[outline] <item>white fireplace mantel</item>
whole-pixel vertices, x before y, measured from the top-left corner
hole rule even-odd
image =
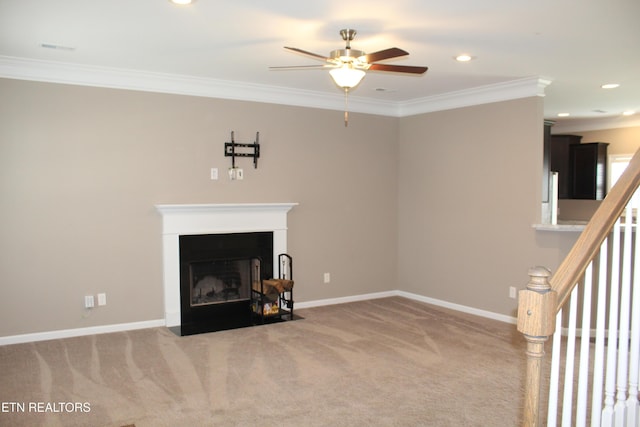
[[[155,206],[162,216],[163,250],[163,268],[165,319],[166,327],[179,326],[181,322],[180,303],[180,280],[179,235],[186,235],[234,233],[268,231],[273,232],[274,265],[277,265],[277,255],[283,253],[287,253],[287,213],[298,203],[252,203],[248,204],[160,204]]]

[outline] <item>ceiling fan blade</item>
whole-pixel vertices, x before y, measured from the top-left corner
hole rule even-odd
[[[428,69],[428,67],[414,66],[393,65],[383,64],[371,64],[368,70],[371,71],[397,72],[402,73],[421,74],[425,73]]]
[[[363,56],[366,62],[371,63],[378,61],[399,57],[408,55],[409,53],[401,49],[395,47],[371,53]]]
[[[287,46],[283,47],[288,50],[300,53],[304,55],[309,56],[313,58],[325,61],[328,61],[330,58],[317,54],[310,52],[298,48],[290,47],[285,47]]]
[[[300,69],[318,69],[335,68],[335,66],[330,64],[326,64],[324,65],[313,65],[291,66],[270,66],[269,69],[276,70]]]

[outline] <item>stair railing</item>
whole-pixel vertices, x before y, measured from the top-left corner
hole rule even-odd
[[[517,329],[524,335],[527,345],[527,360],[523,422],[524,426],[542,426],[541,412],[542,380],[545,342],[554,334],[554,349],[559,348],[562,334],[563,308],[571,298],[569,316],[564,320],[567,325],[575,325],[575,314],[578,310],[576,301],[577,285],[582,283],[581,292],[585,298],[582,310],[583,320],[580,340],[580,365],[579,380],[573,381],[573,361],[563,369],[565,378],[562,425],[582,425],[585,421],[581,414],[586,413],[585,405],[587,385],[584,379],[585,372],[597,370],[599,364],[604,363],[603,358],[596,357],[592,364],[586,356],[590,342],[591,318],[591,285],[594,267],[602,276],[602,283],[616,283],[607,291],[602,285],[597,299],[603,299],[618,304],[621,285],[624,307],[609,308],[607,359],[607,377],[605,407],[601,414],[588,415],[594,425],[607,425],[613,422],[613,406],[620,406],[625,398],[629,400],[630,416],[624,415],[626,421],[622,424],[620,415],[615,421],[616,425],[640,426],[638,403],[638,350],[640,335],[640,283],[633,296],[636,306],[631,310],[631,287],[624,285],[625,280],[631,284],[631,271],[635,270],[640,282],[640,262],[637,269],[617,259],[611,261],[610,251],[616,252],[620,246],[630,244],[625,253],[630,259],[632,251],[640,261],[640,243],[637,250],[631,250],[631,234],[640,235],[631,223],[631,217],[637,219],[639,211],[628,208],[625,218],[625,228],[621,230],[620,217],[640,184],[640,150],[638,150],[623,173],[586,226],[569,253],[553,275],[545,267],[534,267],[529,272],[530,280],[525,289],[519,292]],[[556,425],[554,408],[556,387],[551,377],[547,425]],[[568,327],[565,353],[567,360],[575,357],[575,327]],[[596,346],[604,347],[604,318],[600,312],[597,321],[603,332],[596,336]],[[612,245],[607,245],[608,237],[616,227],[629,242],[623,243],[614,237]],[[574,382],[580,382],[576,410],[571,406]],[[554,375],[561,369],[552,360],[550,377]],[[618,286],[618,265],[623,265],[623,279]],[[629,388],[621,383],[630,368],[632,372],[628,377]],[[621,358],[616,375],[616,365],[609,366],[619,354]],[[610,339],[619,332],[621,339],[614,342]],[[598,381],[593,381],[591,391],[599,386]],[[607,276],[607,262],[613,267]],[[617,390],[618,403],[612,402]],[[630,337],[629,333],[634,326],[636,330]],[[577,418],[575,424],[571,421],[574,414]],[[619,319],[626,323],[620,328]],[[553,359],[560,358],[554,353]],[[595,258],[599,263],[593,263]]]

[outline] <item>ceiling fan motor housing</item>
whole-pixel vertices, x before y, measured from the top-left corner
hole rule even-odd
[[[365,54],[364,52],[356,49],[346,48],[348,49],[339,49],[331,51],[330,58],[335,60],[339,60],[343,62],[352,62]]]

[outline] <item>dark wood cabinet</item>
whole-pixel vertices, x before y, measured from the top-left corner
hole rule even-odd
[[[571,198],[576,199],[583,199],[602,200],[606,196],[607,190],[606,180],[607,178],[607,143],[595,142],[596,143],[575,144],[571,144],[569,148],[570,169],[571,173],[570,180]]]
[[[608,143],[598,142],[581,144],[582,136],[578,135],[550,135],[551,124],[545,122],[543,165],[543,188],[542,201],[548,201],[551,193],[549,187],[550,180],[548,172],[558,172],[558,199],[584,199],[601,200],[606,196],[607,188],[607,149]]]
[[[572,199],[572,187],[571,178],[573,174],[571,169],[570,146],[574,144],[580,144],[582,136],[574,135],[551,135],[550,140],[550,170],[553,172],[558,172],[558,199]]]
[[[550,186],[551,182],[550,177],[550,160],[551,138],[551,128],[555,122],[545,120],[544,124],[543,151],[543,163],[542,186],[542,203],[549,203],[550,193]]]

